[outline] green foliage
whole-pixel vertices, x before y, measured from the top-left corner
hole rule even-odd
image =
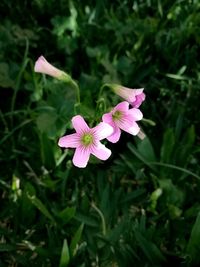
[[[70,260],[69,252],[68,243],[67,245],[67,240],[65,239],[63,243],[63,246],[61,256],[59,267],[67,267]]]
[[[200,234],[199,230],[200,222],[200,214],[198,214],[195,222],[192,229],[191,234],[187,247],[187,251],[189,258],[189,264],[192,264],[192,266],[197,265],[200,263],[199,254],[198,256],[199,250],[199,246]]]
[[[199,213],[200,209],[199,129],[200,65],[198,59],[200,39],[198,34],[200,26],[200,5],[198,0],[184,1],[151,0],[147,1],[84,1],[52,0],[14,1],[2,0],[0,4],[1,15],[0,36],[0,192],[1,199],[0,218],[0,266],[11,267],[41,266],[80,267],[96,266],[103,267],[120,267],[199,266]],[[104,82],[121,84],[131,88],[145,88],[146,100],[141,107],[145,118],[140,124],[147,137],[143,141],[124,133],[116,145],[106,144],[113,152],[112,157],[104,163],[92,158],[86,169],[78,169],[72,165],[73,150],[61,150],[57,144],[58,138],[66,133],[72,133],[71,118],[74,114],[82,114],[91,126],[99,122],[103,113],[121,100],[105,87],[101,94],[99,90]],[[55,66],[69,73],[80,85],[81,104],[77,105],[76,92],[72,86],[33,72],[34,62],[41,53]]]

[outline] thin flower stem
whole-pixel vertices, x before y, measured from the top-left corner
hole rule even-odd
[[[111,85],[107,83],[105,84],[103,84],[100,88],[97,101],[95,102],[97,103],[96,108],[96,117],[98,117],[98,112],[101,105],[103,105],[103,109],[105,113],[106,107],[106,102],[104,98],[102,96],[103,91],[105,87],[109,87]]]
[[[100,99],[102,94],[105,87],[110,87],[110,84],[106,83],[104,84],[100,87],[100,89],[98,99]]]
[[[75,81],[71,79],[71,83],[75,89],[76,90],[77,100],[77,104],[80,105],[80,90],[78,85]]]
[[[144,133],[143,131],[142,133],[141,129],[137,135],[142,141],[146,136]]]
[[[106,226],[105,219],[103,214],[99,208],[97,208],[97,207],[92,201],[91,205],[94,209],[99,215],[101,219],[102,223],[102,232],[105,237],[106,234]]]
[[[11,103],[11,115],[12,113],[11,120],[11,127],[13,127],[13,113],[15,108],[15,104],[18,90],[19,90],[19,88],[21,81],[22,75],[29,61],[29,58],[26,57],[28,56],[29,44],[28,39],[26,39],[26,46],[25,50],[24,55],[22,66],[17,77],[16,84],[15,86],[13,95]]]
[[[80,90],[78,85],[71,77],[70,81],[71,85],[72,85],[76,92],[76,99],[77,99],[75,104],[74,107],[74,113],[76,114],[80,112],[77,112],[77,108],[81,107],[80,106]]]
[[[4,117],[5,115],[4,113],[4,116],[2,112],[0,108],[0,118],[1,118],[5,128],[6,132],[9,132],[9,128],[7,122]]]
[[[20,124],[16,127],[11,130],[13,131],[11,131],[0,140],[0,146],[2,144],[16,132],[14,131],[16,131],[21,128],[27,124],[32,122],[34,120],[32,119],[28,119],[26,120]]]

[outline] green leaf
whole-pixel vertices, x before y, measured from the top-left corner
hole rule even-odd
[[[165,258],[156,245],[150,241],[145,238],[139,231],[135,230],[135,238],[146,257],[149,259],[152,264],[157,264],[157,263],[165,261]]]
[[[120,200],[120,204],[123,204],[130,201],[131,202],[141,196],[145,194],[146,192],[147,191],[143,188],[139,189],[132,191],[134,192],[128,193]]]
[[[53,222],[55,223],[55,220],[54,219],[43,203],[42,203],[40,199],[39,199],[34,195],[30,196],[32,195],[27,194],[27,196],[33,205],[35,205],[43,214],[44,215]]]
[[[165,193],[166,197],[166,203],[169,204],[173,204],[175,206],[181,206],[184,200],[184,191],[183,191],[175,185],[173,184],[172,180],[168,179],[160,179],[159,182],[161,189]]]
[[[162,18],[163,16],[163,9],[162,4],[160,0],[157,1],[158,9],[159,13]]]
[[[78,243],[80,240],[82,233],[84,225],[83,222],[78,229],[73,237],[71,242],[70,245],[70,255],[75,256],[75,255],[77,251],[77,247]]]
[[[66,239],[64,239],[62,250],[61,255],[59,266],[60,267],[67,267],[70,261],[70,257],[68,244]]]
[[[50,108],[48,112],[44,112],[42,111],[38,116],[36,122],[37,126],[41,133],[45,133],[49,135],[47,136],[51,136],[50,137],[55,135],[56,131],[56,125],[55,125],[57,118],[56,110],[52,108],[51,110]]]
[[[9,72],[9,65],[6,63],[2,62],[1,64],[0,62],[0,87],[7,88],[11,87],[12,89],[14,86],[14,82],[15,81],[11,80]]]
[[[196,220],[192,228],[190,238],[187,247],[186,251],[190,257],[191,263],[197,266],[197,264],[200,264],[200,259],[199,255],[200,247],[200,211],[197,216]]]
[[[49,170],[54,168],[55,166],[55,161],[53,147],[52,141],[49,139],[46,133],[42,133],[40,136],[41,148],[41,153],[42,161],[45,167]]]
[[[175,142],[175,139],[173,129],[167,129],[165,133],[164,132],[164,137],[162,146],[161,151],[161,161],[166,163],[170,162],[172,155],[173,150]]]
[[[133,144],[129,143],[127,145],[131,152],[142,162],[150,168],[155,171],[156,171],[156,167],[151,165],[151,163],[148,163],[150,162],[146,159],[145,155],[144,156],[135,148]],[[142,150],[140,147],[140,152],[141,150],[143,154],[145,154],[145,151],[143,147]],[[153,158],[151,151],[149,155],[151,155],[150,157],[152,156]],[[147,156],[148,154],[150,152],[147,152]]]
[[[171,219],[176,219],[180,217],[182,213],[182,210],[176,206],[171,204],[167,206],[169,207],[168,208],[169,214]]]
[[[0,244],[0,252],[1,252],[15,251],[16,250],[16,246],[15,246],[11,244],[5,244],[7,243],[3,244],[4,243]]]
[[[111,205],[110,192],[110,188],[109,184],[107,184],[104,189],[101,196],[101,201],[99,206],[101,211],[103,212],[105,218],[108,219],[111,211]],[[110,203],[110,205],[107,204]]]
[[[187,129],[179,147],[179,148],[176,152],[177,161],[179,164],[180,165],[184,166],[185,164],[188,160],[188,155],[190,155],[192,150],[192,146],[194,145],[195,139],[195,130],[193,124],[191,127]]]
[[[57,214],[63,221],[65,223],[69,222],[74,216],[76,211],[76,208],[74,207],[68,207],[66,208]]]
[[[90,216],[91,217],[82,214],[80,213],[76,213],[76,214],[75,218],[81,222],[82,222],[87,225],[93,227],[98,227],[99,224],[98,223],[94,218]]]
[[[21,221],[27,225],[31,225],[35,220],[36,212],[37,211],[35,205],[32,205],[29,198],[28,199],[28,195],[35,195],[36,193],[35,189],[31,183],[30,182],[26,182],[24,185],[23,192],[21,200]]]
[[[188,78],[184,76],[176,74],[171,74],[170,73],[166,74],[167,77],[177,80],[187,80]]]
[[[151,161],[156,161],[156,158],[154,150],[152,145],[149,139],[149,138],[145,137],[147,138],[144,138],[144,140],[140,141],[137,146],[138,151],[146,160]]]

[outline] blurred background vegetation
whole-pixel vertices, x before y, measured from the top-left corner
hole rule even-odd
[[[200,88],[200,64],[198,58],[200,50],[200,0],[117,0],[113,1],[103,0],[94,1],[42,0],[1,0],[0,5],[0,149],[0,267],[51,266],[68,267],[115,267],[200,266],[200,162],[199,114]],[[97,101],[101,85],[106,82],[114,82],[132,88],[145,88],[146,99],[141,108],[145,118],[153,122],[141,122],[141,126],[147,137],[142,141],[137,138],[123,134],[119,144],[106,144],[113,152],[112,157],[104,163],[92,158],[86,169],[78,169],[71,164],[72,151],[62,151],[57,145],[58,138],[71,130],[70,120],[74,113],[75,96],[73,90],[66,85],[51,78],[34,73],[33,69],[34,63],[41,54],[45,56],[49,62],[71,74],[81,88],[81,105],[78,111],[89,121],[98,121],[97,112],[104,112],[105,108],[117,104],[120,100],[108,90],[104,90],[101,101]]]

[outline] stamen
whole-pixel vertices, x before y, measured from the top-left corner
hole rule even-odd
[[[92,144],[93,144],[94,138],[92,134],[90,133],[84,133],[81,138],[81,141],[84,146],[88,146]]]
[[[121,111],[117,110],[118,111],[115,111],[112,115],[113,120],[119,120],[123,117],[123,113]]]

